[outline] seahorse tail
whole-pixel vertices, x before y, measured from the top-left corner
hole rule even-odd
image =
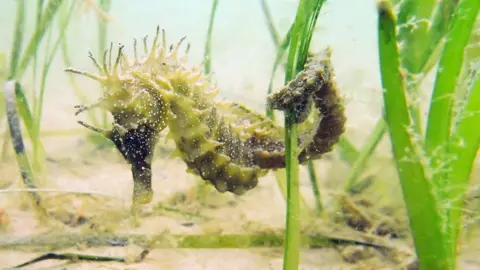
[[[303,163],[309,160],[321,158],[320,157],[325,153],[332,151],[334,146],[339,140],[345,129],[346,116],[345,115],[345,109],[343,104],[343,100],[340,95],[336,84],[333,78],[333,72],[329,66],[329,80],[324,83],[317,92],[314,93],[313,98],[315,105],[319,112],[321,119],[314,136],[309,144],[303,149],[299,155],[299,162]]]
[[[311,112],[312,104],[314,104],[320,119],[317,126],[313,127],[313,136],[311,129],[299,134],[298,146],[305,146],[301,151],[298,157],[300,163],[304,163],[309,160],[320,158],[323,154],[331,151],[345,130],[344,126],[346,119],[343,101],[335,81],[335,76],[330,57],[331,53],[329,47],[327,49],[315,56],[310,56],[304,70],[298,74],[296,78],[280,91],[268,97],[268,104],[272,109],[283,110],[292,109],[295,113],[295,123],[299,124],[305,122]],[[281,168],[285,167],[285,152],[277,150],[273,152],[263,151],[257,151],[256,155],[256,159],[259,165],[263,168]]]

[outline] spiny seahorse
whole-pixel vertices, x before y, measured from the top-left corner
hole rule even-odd
[[[158,43],[161,28],[157,27],[157,31],[151,46],[147,45],[146,36],[143,40],[145,56],[139,60],[136,40],[134,40],[134,60],[129,59],[123,52],[123,45],[119,46],[117,55],[112,67],[111,55],[112,49],[105,51],[101,66],[90,53],[91,59],[99,71],[98,75],[70,68],[66,71],[86,76],[99,82],[103,87],[103,96],[97,103],[87,106],[77,106],[79,112],[96,107],[108,110],[114,118],[113,129],[101,130],[79,121],[82,125],[101,133],[112,141],[132,167],[134,186],[133,198],[136,203],[150,203],[153,193],[151,186],[151,167],[153,152],[161,131],[168,127],[168,136],[174,140],[176,149],[173,155],[182,159],[186,164],[188,172],[193,173],[212,183],[219,192],[230,192],[240,195],[256,186],[259,178],[270,170],[285,167],[285,146],[283,136],[283,128],[263,115],[252,111],[242,104],[214,100],[219,91],[211,81],[211,75],[204,75],[201,65],[187,67],[189,44],[184,55],[179,56],[179,50],[185,38],[168,48],[164,31],[162,29],[162,44]],[[330,55],[330,48],[316,55],[311,55],[303,71],[278,92],[268,96],[267,103],[272,109],[281,110],[292,108],[296,111],[295,122],[299,124],[298,146],[300,163],[319,158],[325,153],[330,151],[344,131],[345,116],[343,102],[336,85]],[[313,106],[316,113],[311,114]]]

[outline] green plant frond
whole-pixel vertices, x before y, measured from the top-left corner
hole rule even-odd
[[[25,49],[21,59],[15,72],[11,74],[11,77],[14,78],[20,79],[28,66],[39,46],[46,32],[51,25],[52,22],[56,16],[58,10],[63,2],[63,0],[49,0],[46,4],[41,18],[40,23],[30,38]]]
[[[283,269],[297,269],[299,261],[299,248],[300,244],[299,221],[295,214],[300,213],[299,196],[300,198],[298,174],[298,163],[296,146],[297,134],[296,125],[294,124],[295,112],[288,109],[285,113],[286,173],[287,187],[287,202],[286,239]],[[294,24],[292,30],[287,61],[287,66],[285,74],[285,82],[289,81],[302,69],[307,59],[310,43],[319,13],[324,1],[320,0],[301,0],[298,6]]]
[[[444,191],[449,181],[445,178],[444,168],[439,167],[447,160],[446,151],[451,134],[453,122],[453,111],[459,76],[462,68],[464,57],[464,51],[469,41],[473,26],[477,15],[480,2],[475,0],[461,0],[453,16],[452,24],[446,38],[445,46],[440,60],[435,83],[431,99],[425,138],[425,148],[431,160],[429,165],[433,170],[433,180],[436,186],[439,191],[440,199],[445,198]],[[438,172],[436,168],[441,169]]]
[[[465,197],[469,184],[470,178],[477,155],[480,143],[480,108],[480,77],[477,77],[476,81],[472,86],[466,103],[459,120],[454,129],[453,134],[450,139],[448,152],[450,156],[456,156],[451,165],[451,169],[446,178],[448,182],[449,192],[449,198],[453,200],[449,212],[449,225],[453,243],[457,243],[461,224],[462,210],[464,205]]]
[[[10,57],[10,67],[9,71],[10,75],[9,74],[10,80],[16,73],[20,56],[21,49],[23,44],[23,34],[25,30],[25,10],[26,8],[24,0],[18,0],[17,3],[16,13],[16,17],[13,42],[12,47],[12,51]]]
[[[408,213],[410,225],[421,269],[449,269],[452,263],[452,258],[444,244],[446,239],[445,232],[443,228],[442,212],[436,199],[433,185],[427,179],[423,165],[410,135],[406,128],[411,125],[411,121],[406,96],[405,78],[400,70],[400,57],[397,44],[396,31],[396,19],[389,1],[379,1],[377,6],[378,12],[378,20],[379,50],[382,85],[384,89],[385,117],[388,126],[392,147]]]

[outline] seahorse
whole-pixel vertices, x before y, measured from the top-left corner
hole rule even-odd
[[[151,201],[153,193],[151,186],[151,167],[153,152],[161,131],[168,128],[168,137],[174,140],[176,148],[172,156],[182,158],[188,171],[213,184],[219,192],[231,192],[240,196],[258,184],[258,178],[264,176],[271,170],[285,167],[285,147],[282,127],[262,114],[254,112],[243,104],[215,100],[220,90],[211,80],[212,75],[204,75],[202,65],[188,66],[189,43],[183,55],[178,54],[185,37],[167,48],[165,31],[162,29],[162,41],[159,45],[160,28],[158,27],[150,48],[146,36],[143,40],[145,57],[138,59],[137,43],[134,38],[134,59],[130,59],[123,52],[124,45],[119,45],[117,55],[112,68],[112,61],[107,61],[107,54],[111,59],[112,47],[104,53],[102,66],[90,53],[90,57],[99,71],[99,75],[71,68],[65,70],[97,80],[103,87],[103,95],[95,104],[77,106],[77,113],[96,107],[108,110],[114,118],[112,130],[102,130],[79,121],[83,125],[102,134],[113,141],[119,151],[131,165],[134,183],[133,200],[137,203],[145,204]],[[345,117],[343,101],[335,81],[334,72],[330,58],[332,51],[328,48],[316,55],[310,55],[303,71],[279,91],[267,97],[267,105],[276,110],[295,109],[295,121],[299,126],[298,146],[300,163],[319,158],[325,153],[330,152],[344,131]]]

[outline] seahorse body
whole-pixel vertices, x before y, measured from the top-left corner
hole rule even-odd
[[[113,141],[126,160],[131,164],[134,181],[134,200],[148,203],[151,199],[151,160],[155,144],[161,131],[167,127],[177,147],[174,155],[181,158],[186,164],[189,171],[212,183],[219,192],[229,191],[239,195],[256,186],[260,177],[266,174],[268,170],[285,167],[285,146],[283,140],[283,129],[274,122],[238,103],[215,101],[218,90],[210,81],[209,76],[203,75],[201,66],[187,67],[187,53],[181,57],[177,55],[183,39],[167,50],[164,31],[161,47],[157,44],[160,30],[158,29],[149,53],[144,39],[146,57],[139,61],[135,44],[135,59],[131,62],[122,51],[121,45],[113,68],[107,64],[105,52],[103,67],[90,55],[102,75],[97,75],[72,69],[66,70],[98,80],[104,87],[104,96],[95,104],[82,107],[79,112],[94,107],[101,107],[111,112],[114,117],[114,127],[109,131],[104,131],[85,125],[90,128],[101,132]],[[317,56],[310,57],[303,71],[280,91],[268,97],[268,103],[273,109],[282,110],[293,108],[297,111],[296,122],[301,125],[298,144],[300,149],[299,159],[302,163],[312,159],[320,158],[322,154],[330,151],[344,131],[345,118],[343,104],[334,80],[334,74],[330,60],[330,51],[326,50]],[[317,121],[312,122],[307,121],[313,106],[315,107]]]

